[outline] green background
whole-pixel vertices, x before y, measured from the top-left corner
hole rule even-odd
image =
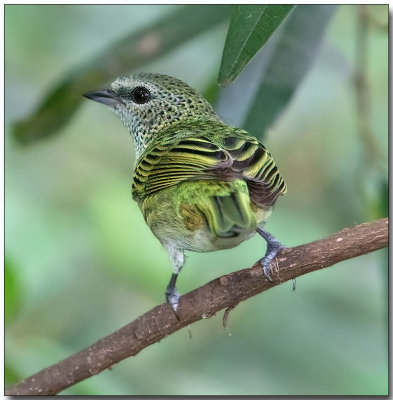
[[[23,147],[12,136],[13,123],[33,112],[47,91],[72,68],[94,56],[102,48],[131,31],[140,29],[175,10],[178,6],[7,6],[5,10],[5,117],[6,261],[5,265],[6,321],[6,384],[13,383],[95,342],[163,301],[164,291],[171,272],[168,257],[146,225],[130,193],[134,151],[130,136],[111,112],[87,100],[59,135]],[[177,395],[303,395],[386,395],[388,390],[388,314],[387,251],[383,250],[298,278],[295,293],[288,282],[242,303],[229,314],[227,332],[222,326],[222,314],[191,325],[192,339],[186,328],[98,375],[66,390],[62,394]],[[288,185],[288,195],[279,200],[266,228],[289,247],[324,237],[348,226],[387,215],[388,59],[387,5],[368,7],[374,21],[368,32],[368,67],[371,129],[381,153],[382,169],[375,166],[359,133],[354,78],[356,67],[356,6],[340,6],[331,20],[314,63],[286,111],[267,132],[264,139]],[[165,73],[181,79],[207,95],[217,77],[228,24],[226,21],[138,70]],[[257,236],[234,249],[206,254],[189,253],[177,285],[182,294],[228,272],[251,266],[265,252],[265,242]],[[231,114],[219,109],[224,120],[231,124]]]

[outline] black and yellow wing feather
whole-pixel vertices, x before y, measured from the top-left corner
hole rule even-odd
[[[149,195],[166,188],[180,183],[187,180],[213,179],[227,181],[231,181],[241,178],[246,181],[249,191],[251,200],[259,206],[268,206],[273,205],[279,195],[286,193],[286,185],[277,168],[272,157],[265,147],[253,137],[244,131],[232,128],[227,132],[222,132],[209,138],[205,136],[192,136],[192,131],[187,134],[175,135],[159,142],[151,147],[141,158],[136,167],[132,191],[134,198],[142,199]]]

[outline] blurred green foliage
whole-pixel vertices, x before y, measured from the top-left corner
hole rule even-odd
[[[19,286],[18,277],[17,273],[16,268],[10,261],[6,255],[4,262],[4,279],[5,285],[4,289],[5,305],[4,309],[5,311],[5,323],[6,325],[10,322],[12,318],[16,317],[20,304],[22,296],[21,289]]]
[[[82,65],[88,65],[127,37],[131,38],[169,20],[179,33],[187,20],[172,17],[184,11],[183,7],[159,5],[144,6],[6,5],[5,14],[6,222],[6,384],[17,381],[91,344],[164,300],[162,294],[171,271],[165,252],[149,230],[130,194],[134,152],[128,133],[111,113],[87,100],[67,125],[58,125],[62,134],[21,147],[11,133],[16,121],[28,118],[49,92]],[[386,395],[388,390],[387,279],[386,253],[379,251],[300,278],[294,294],[288,282],[240,304],[228,317],[229,336],[222,326],[221,315],[191,325],[192,340],[185,329],[107,371],[66,390],[63,394],[138,395]],[[279,201],[266,227],[289,247],[314,240],[351,225],[387,214],[387,171],[366,163],[364,144],[358,130],[355,92],[357,5],[339,6],[313,52],[314,63],[285,111],[265,133],[264,139],[288,184],[288,195]],[[227,88],[218,91],[216,84],[231,8],[221,14],[211,5],[209,29],[193,29],[194,34],[131,68],[172,75],[184,80],[216,102],[224,121],[232,124],[235,118],[231,108],[222,100]],[[367,79],[372,133],[387,166],[388,116],[388,55],[387,6],[367,6],[369,15]],[[224,273],[252,265],[265,252],[265,243],[256,237],[234,249],[206,254],[190,253],[177,285],[182,294]],[[233,84],[250,81],[251,72],[259,69],[258,59],[270,45],[271,39]],[[248,93],[241,84],[231,102],[241,108]],[[297,54],[281,65],[283,77],[294,69]],[[82,93],[92,81],[79,81],[72,90]],[[27,124],[25,129],[39,136],[38,125]],[[256,112],[262,114],[270,106],[268,97]],[[48,115],[55,121],[60,110],[53,106]],[[253,106],[252,95],[244,108],[245,116]]]
[[[92,87],[97,87],[151,61],[168,52],[206,30],[210,29],[224,20],[229,16],[230,6],[226,5],[201,6],[189,5],[178,9],[153,25],[131,33],[112,43],[98,54],[70,71],[61,81],[55,85],[31,117],[16,124],[14,134],[21,143],[25,143],[54,134],[72,117],[82,100],[80,93],[84,93]]]

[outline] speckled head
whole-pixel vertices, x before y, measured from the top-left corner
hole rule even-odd
[[[209,103],[191,87],[179,80],[169,76],[159,74],[143,73],[138,73],[116,79],[108,89],[86,93],[85,97],[110,106],[128,128],[135,141],[137,155],[138,157],[154,138],[162,132],[176,124],[186,119],[190,121],[197,120],[218,120],[218,117]]]

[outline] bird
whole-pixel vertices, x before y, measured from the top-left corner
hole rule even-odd
[[[132,187],[132,197],[137,203],[149,228],[167,251],[172,265],[172,274],[165,292],[166,301],[178,317],[180,295],[176,286],[178,276],[185,262],[185,251],[208,252],[232,248],[258,233],[267,241],[266,253],[260,262],[265,277],[271,282],[270,269],[271,262],[283,247],[280,241],[264,229],[264,225],[271,214],[276,200],[287,192],[287,187],[270,153],[263,144],[245,130],[225,124],[208,101],[194,89],[179,79],[163,74],[140,72],[117,78],[108,87],[83,94],[86,98],[106,105],[118,116],[128,130],[135,144],[136,158]]]

